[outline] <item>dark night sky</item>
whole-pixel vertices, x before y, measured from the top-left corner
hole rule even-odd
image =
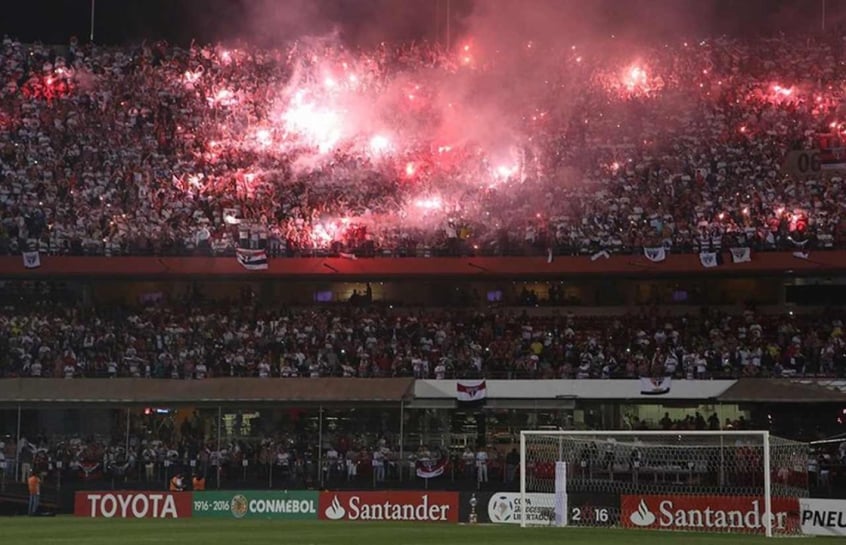
[[[164,39],[185,44],[192,39],[204,42],[242,38],[259,42],[284,40],[303,33],[324,34],[335,27],[349,43],[367,44],[384,40],[406,40],[444,36],[446,0],[97,0],[96,5],[96,41],[102,43],[136,43],[144,39]],[[600,14],[599,24],[612,31],[632,30],[647,34],[693,31],[701,34],[766,32],[781,28],[819,28],[821,0],[580,0],[581,4]],[[90,0],[21,0],[4,2],[0,33],[14,36],[24,41],[63,43],[73,34],[84,40],[88,37]],[[459,31],[466,16],[472,12],[474,2],[520,2],[520,9],[530,10],[536,0],[451,0],[454,32]],[[830,27],[844,19],[846,0],[826,0]],[[672,11],[672,24],[655,29],[649,28]],[[258,31],[254,21],[265,21]],[[595,17],[590,24],[598,25]]]

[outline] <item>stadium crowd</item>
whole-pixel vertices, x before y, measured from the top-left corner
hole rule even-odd
[[[300,43],[274,51],[216,46],[173,47],[159,43],[118,49],[72,43],[62,48],[23,44],[7,37],[0,46],[0,254],[36,250],[51,254],[99,255],[230,254],[238,247],[265,248],[274,255],[302,255],[317,251],[397,256],[472,252],[497,254],[631,252],[662,245],[677,253],[748,246],[756,250],[827,249],[844,245],[843,179],[820,172],[805,177],[783,167],[788,151],[815,147],[814,134],[840,131],[843,43],[825,38],[721,39],[644,48],[640,52],[641,65],[631,68],[581,46],[559,52],[561,73],[549,74],[550,89],[529,106],[513,105],[524,136],[514,142],[520,158],[516,165],[499,167],[470,143],[439,142],[421,129],[387,160],[378,161],[361,146],[336,144],[321,161],[303,168],[315,151],[272,125],[277,89],[290,89],[296,77],[313,86],[319,64],[357,68],[349,77],[365,96],[422,73],[494,70],[495,59],[463,57],[433,45],[384,46],[372,52],[350,51],[333,45]],[[582,82],[569,96],[557,90],[557,81]],[[413,206],[428,186],[441,192]],[[435,93],[423,80],[419,101]],[[469,190],[467,179],[489,180]],[[447,191],[460,180],[461,191]]]
[[[217,377],[291,378],[296,377],[386,377],[447,378],[483,376],[491,378],[618,378],[667,375],[678,378],[717,378],[803,376],[843,376],[846,368],[842,313],[835,311],[805,315],[756,313],[751,309],[735,316],[708,309],[680,318],[645,309],[618,316],[589,317],[551,312],[539,317],[513,310],[434,310],[339,306],[296,309],[262,308],[254,305],[178,304],[159,303],[135,310],[113,307],[82,309],[75,305],[34,306],[0,314],[0,377],[140,377],[178,379],[207,379]]]

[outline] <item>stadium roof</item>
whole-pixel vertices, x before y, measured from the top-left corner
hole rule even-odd
[[[218,378],[206,380],[181,380],[133,378],[101,379],[23,379],[0,379],[0,406],[63,405],[161,405],[165,406],[184,405],[268,404],[281,405],[287,404],[380,403],[398,403],[412,393],[413,379],[401,378],[319,378],[264,379],[248,378]]]

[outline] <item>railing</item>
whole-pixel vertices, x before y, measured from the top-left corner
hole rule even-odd
[[[643,255],[644,246],[625,245],[616,247],[607,247],[600,245],[585,246],[553,243],[512,241],[500,246],[489,244],[474,244],[462,241],[455,243],[445,243],[399,247],[381,247],[371,244],[353,246],[336,244],[329,248],[311,248],[305,247],[287,248],[282,244],[270,243],[251,249],[265,249],[271,258],[339,257],[343,254],[366,258],[447,257],[530,257],[547,256],[550,248],[555,256],[590,256],[602,251],[622,255]],[[234,246],[218,250],[207,247],[188,246],[179,242],[163,244],[158,241],[151,241],[143,245],[125,244],[115,251],[103,243],[64,246],[60,248],[53,248],[49,244],[40,246],[40,252],[49,255],[86,256],[119,256],[180,257],[195,256],[234,257],[236,250]],[[811,239],[800,245],[788,237],[781,237],[772,244],[757,241],[740,245],[756,252],[808,250],[820,251],[846,249],[846,240],[822,243]],[[693,241],[687,241],[673,246],[670,252],[676,254],[689,254],[698,253],[699,249]],[[0,255],[19,255],[21,248],[27,248],[26,243],[14,245],[0,239]],[[732,244],[725,241],[721,249],[726,252]],[[647,247],[661,246],[658,242]]]

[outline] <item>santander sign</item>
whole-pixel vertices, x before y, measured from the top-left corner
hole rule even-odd
[[[458,497],[456,493],[432,492],[371,492],[325,492],[320,495],[318,515],[323,520],[375,521],[458,522]]]
[[[798,519],[798,501],[794,498],[772,498],[772,514],[764,512],[764,498],[751,496],[655,496],[623,496],[621,520],[623,526],[631,528],[668,529],[700,531],[722,531],[737,530],[763,533],[768,523],[772,526],[774,532],[783,533],[796,526]]]

